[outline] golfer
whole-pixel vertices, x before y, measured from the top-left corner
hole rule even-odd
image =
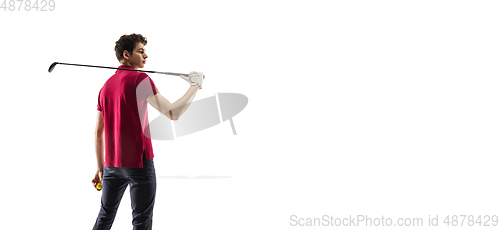
[[[160,94],[154,83],[146,73],[124,70],[117,70],[114,75],[109,78],[99,92],[97,108],[97,120],[95,132],[95,145],[97,164],[97,171],[92,182],[97,191],[102,191],[101,202],[101,207],[93,229],[98,230],[110,229],[112,225],[124,191],[130,184],[130,194],[133,218],[132,222],[134,230],[152,229],[152,220],[156,189],[156,177],[153,159],[154,155],[150,136],[147,106],[149,104],[172,120],[177,120],[187,109],[198,91],[202,86],[203,74],[199,72],[191,72],[188,77],[180,76],[191,85],[183,97],[172,104]],[[146,38],[139,34],[122,35],[116,43],[115,50],[116,56],[120,63],[119,68],[130,69],[139,69],[143,68],[148,57],[144,47],[147,43]],[[98,184],[102,184],[102,189]]]

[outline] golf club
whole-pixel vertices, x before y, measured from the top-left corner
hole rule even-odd
[[[64,65],[69,65],[78,66],[89,67],[100,68],[113,69],[124,70],[149,73],[165,74],[166,75],[181,76],[189,77],[189,74],[185,74],[168,72],[148,71],[144,70],[140,70],[123,68],[118,68],[101,66],[87,65],[77,64],[65,63],[56,62],[52,63],[48,70],[49,73],[52,72],[57,64]],[[203,78],[205,78],[205,75],[203,75]]]

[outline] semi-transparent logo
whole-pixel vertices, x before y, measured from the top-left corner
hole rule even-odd
[[[234,135],[236,135],[236,129],[232,118],[242,111],[248,103],[248,98],[244,95],[237,93],[217,93],[213,96],[194,101],[190,104],[188,108],[180,118],[173,122],[163,114],[159,113],[159,116],[155,118],[148,123],[146,117],[147,99],[141,95],[152,95],[152,87],[149,78],[145,78],[137,87],[136,92],[137,100],[137,104],[141,121],[141,125],[145,136],[154,140],[174,140],[178,137],[184,136],[204,130],[229,120]],[[152,114],[159,111],[151,110],[147,113]]]

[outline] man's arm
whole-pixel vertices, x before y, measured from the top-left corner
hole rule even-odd
[[[178,120],[181,115],[187,110],[199,89],[199,87],[195,85],[190,87],[184,95],[175,102],[171,103],[159,93],[148,97],[148,103],[160,112],[166,116],[173,120]]]
[[[97,164],[97,171],[93,180],[92,181],[92,182],[95,188],[97,184],[97,183],[101,183],[102,185],[102,177],[104,166],[103,167],[104,161],[104,138],[103,140],[104,127],[103,116],[101,111],[98,111],[95,132],[95,148]],[[98,191],[101,189],[96,188]]]
[[[104,128],[103,116],[101,111],[98,111],[95,132],[95,147],[97,163],[97,167],[98,171],[103,169],[104,157],[104,142],[103,138]]]

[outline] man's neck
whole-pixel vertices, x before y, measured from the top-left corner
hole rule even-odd
[[[125,61],[124,62],[120,62],[121,65],[125,65],[130,66],[135,69],[136,69],[136,68],[132,66],[129,62]]]

